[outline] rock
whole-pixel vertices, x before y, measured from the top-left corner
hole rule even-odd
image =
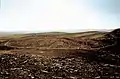
[[[95,77],[95,79],[100,79],[100,76],[96,76],[98,77]]]

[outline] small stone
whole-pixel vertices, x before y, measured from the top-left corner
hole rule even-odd
[[[42,70],[40,70],[44,73],[48,73],[48,71]]]
[[[78,79],[75,77],[71,77],[73,76],[69,77],[72,79]]]
[[[5,58],[2,58],[3,61]]]
[[[95,77],[95,79],[100,79],[100,76],[96,76],[98,77]]]
[[[30,77],[33,79],[36,77],[32,76]]]

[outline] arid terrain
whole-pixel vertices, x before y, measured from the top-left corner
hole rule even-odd
[[[6,37],[0,37],[0,79],[120,79],[120,29],[117,29],[110,32],[102,32],[94,31],[75,33],[54,32],[48,33],[40,33],[22,34],[10,35]]]

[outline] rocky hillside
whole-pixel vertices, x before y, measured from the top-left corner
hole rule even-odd
[[[9,46],[12,47],[12,46],[19,47],[26,47],[30,46],[34,49],[25,49],[27,48],[21,49],[11,49],[2,51],[0,52],[5,52],[4,54],[0,53],[0,79],[120,79],[120,42],[119,38],[120,30],[118,29],[117,29],[113,31],[100,38],[92,39],[82,39],[79,37],[59,37],[55,36],[39,37],[24,37],[21,39],[11,39],[1,45]],[[40,49],[36,49],[33,47],[39,47],[41,48],[42,46],[47,48],[51,48],[50,50],[44,48],[44,52]],[[82,48],[80,49],[72,49],[72,50],[69,48],[74,48],[72,47]],[[81,49],[84,48],[89,49],[83,52]],[[67,48],[68,47],[69,49],[59,49],[62,48]],[[57,50],[55,49],[53,50],[52,48],[58,48]],[[5,53],[9,52],[9,54],[5,54]],[[90,50],[91,48],[95,50]],[[100,48],[98,49],[96,50],[96,48]],[[37,52],[36,54],[34,53]]]

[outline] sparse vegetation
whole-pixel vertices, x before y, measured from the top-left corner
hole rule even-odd
[[[120,50],[119,33],[120,35],[119,29],[109,33],[98,32],[94,31],[94,32],[74,33],[66,34],[68,33],[60,33],[52,34],[54,33],[40,34],[30,34],[17,36],[17,35],[6,38],[1,37],[0,46],[0,79],[83,79],[81,78],[88,79],[119,79],[120,77]]]

